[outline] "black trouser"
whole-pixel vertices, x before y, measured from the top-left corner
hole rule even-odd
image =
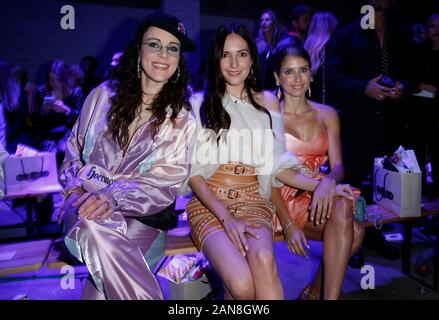
[[[364,180],[373,183],[373,176],[374,158],[392,155],[399,145],[405,145],[407,141],[407,104],[393,101],[381,102],[366,98],[359,103],[354,103],[348,108],[343,108],[340,113],[341,130],[344,165],[346,172],[345,181],[362,189],[362,193],[367,201],[371,203],[372,197],[370,184],[363,185]]]
[[[439,134],[439,93],[437,93],[433,103],[432,113],[433,125],[431,139],[432,137],[431,150],[432,177],[435,185],[435,191],[436,191],[435,195],[439,195],[439,138],[438,140]]]
[[[433,99],[418,97],[411,97],[409,101],[411,106],[409,114],[408,130],[409,132],[409,142],[407,147],[414,150],[422,173],[423,181],[423,187],[425,187],[427,182],[426,175],[426,165],[429,159],[433,163],[438,159],[432,155],[436,153],[439,146],[437,142],[438,132],[437,133],[438,118],[437,116],[438,112],[434,106]]]

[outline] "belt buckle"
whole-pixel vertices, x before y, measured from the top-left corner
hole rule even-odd
[[[227,193],[227,198],[232,199],[236,199],[238,196],[238,191],[234,190],[235,189],[230,189]]]
[[[245,167],[241,165],[236,165],[234,171],[235,174],[239,175],[244,173],[245,169]]]

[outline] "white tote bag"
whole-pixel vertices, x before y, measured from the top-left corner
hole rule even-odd
[[[63,191],[62,187],[59,183],[58,178],[58,173],[55,153],[47,153],[43,152],[32,156],[18,156],[12,155],[5,159],[3,166],[5,178],[5,186],[6,192],[5,196],[11,198],[32,196]]]
[[[402,217],[419,217],[421,214],[422,172],[412,173],[414,172],[397,172],[388,170],[376,165],[374,167],[374,202],[385,208],[386,208]]]

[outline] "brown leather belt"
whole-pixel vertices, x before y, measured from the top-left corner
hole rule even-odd
[[[210,187],[212,191],[213,192],[219,195],[232,200],[236,200],[234,199],[245,201],[261,201],[261,197],[258,195],[254,195],[247,192],[250,192],[258,189],[258,188],[257,184],[255,188],[249,188],[249,191],[243,191],[232,188],[225,188],[209,183]],[[254,189],[255,190],[250,190],[250,189]]]
[[[255,175],[255,168],[253,167],[240,164],[223,164],[218,168],[217,172],[221,172],[230,174],[239,175]]]

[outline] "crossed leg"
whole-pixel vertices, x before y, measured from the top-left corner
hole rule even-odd
[[[163,298],[160,286],[145,260],[144,255],[152,248],[164,245],[159,237],[160,231],[146,226],[133,219],[127,219],[127,227],[128,231],[126,235],[105,224],[90,220],[76,220],[76,212],[70,210],[64,217],[67,232],[65,236],[65,241],[71,254],[84,262],[93,278],[94,285],[87,281],[81,299],[109,299],[113,300],[126,299],[146,300],[153,299],[157,300]],[[98,293],[96,287],[101,287]]]
[[[312,222],[308,222],[305,226],[304,232],[309,239],[323,241],[323,266],[321,263],[314,279],[311,289],[315,298],[320,296],[322,281],[322,277],[324,278],[323,285],[323,299],[338,299],[341,292],[349,257],[356,253],[361,244],[364,237],[364,228],[357,222],[353,219],[352,210],[352,203],[345,198],[337,197],[333,211],[329,219],[324,224],[316,226]]]

